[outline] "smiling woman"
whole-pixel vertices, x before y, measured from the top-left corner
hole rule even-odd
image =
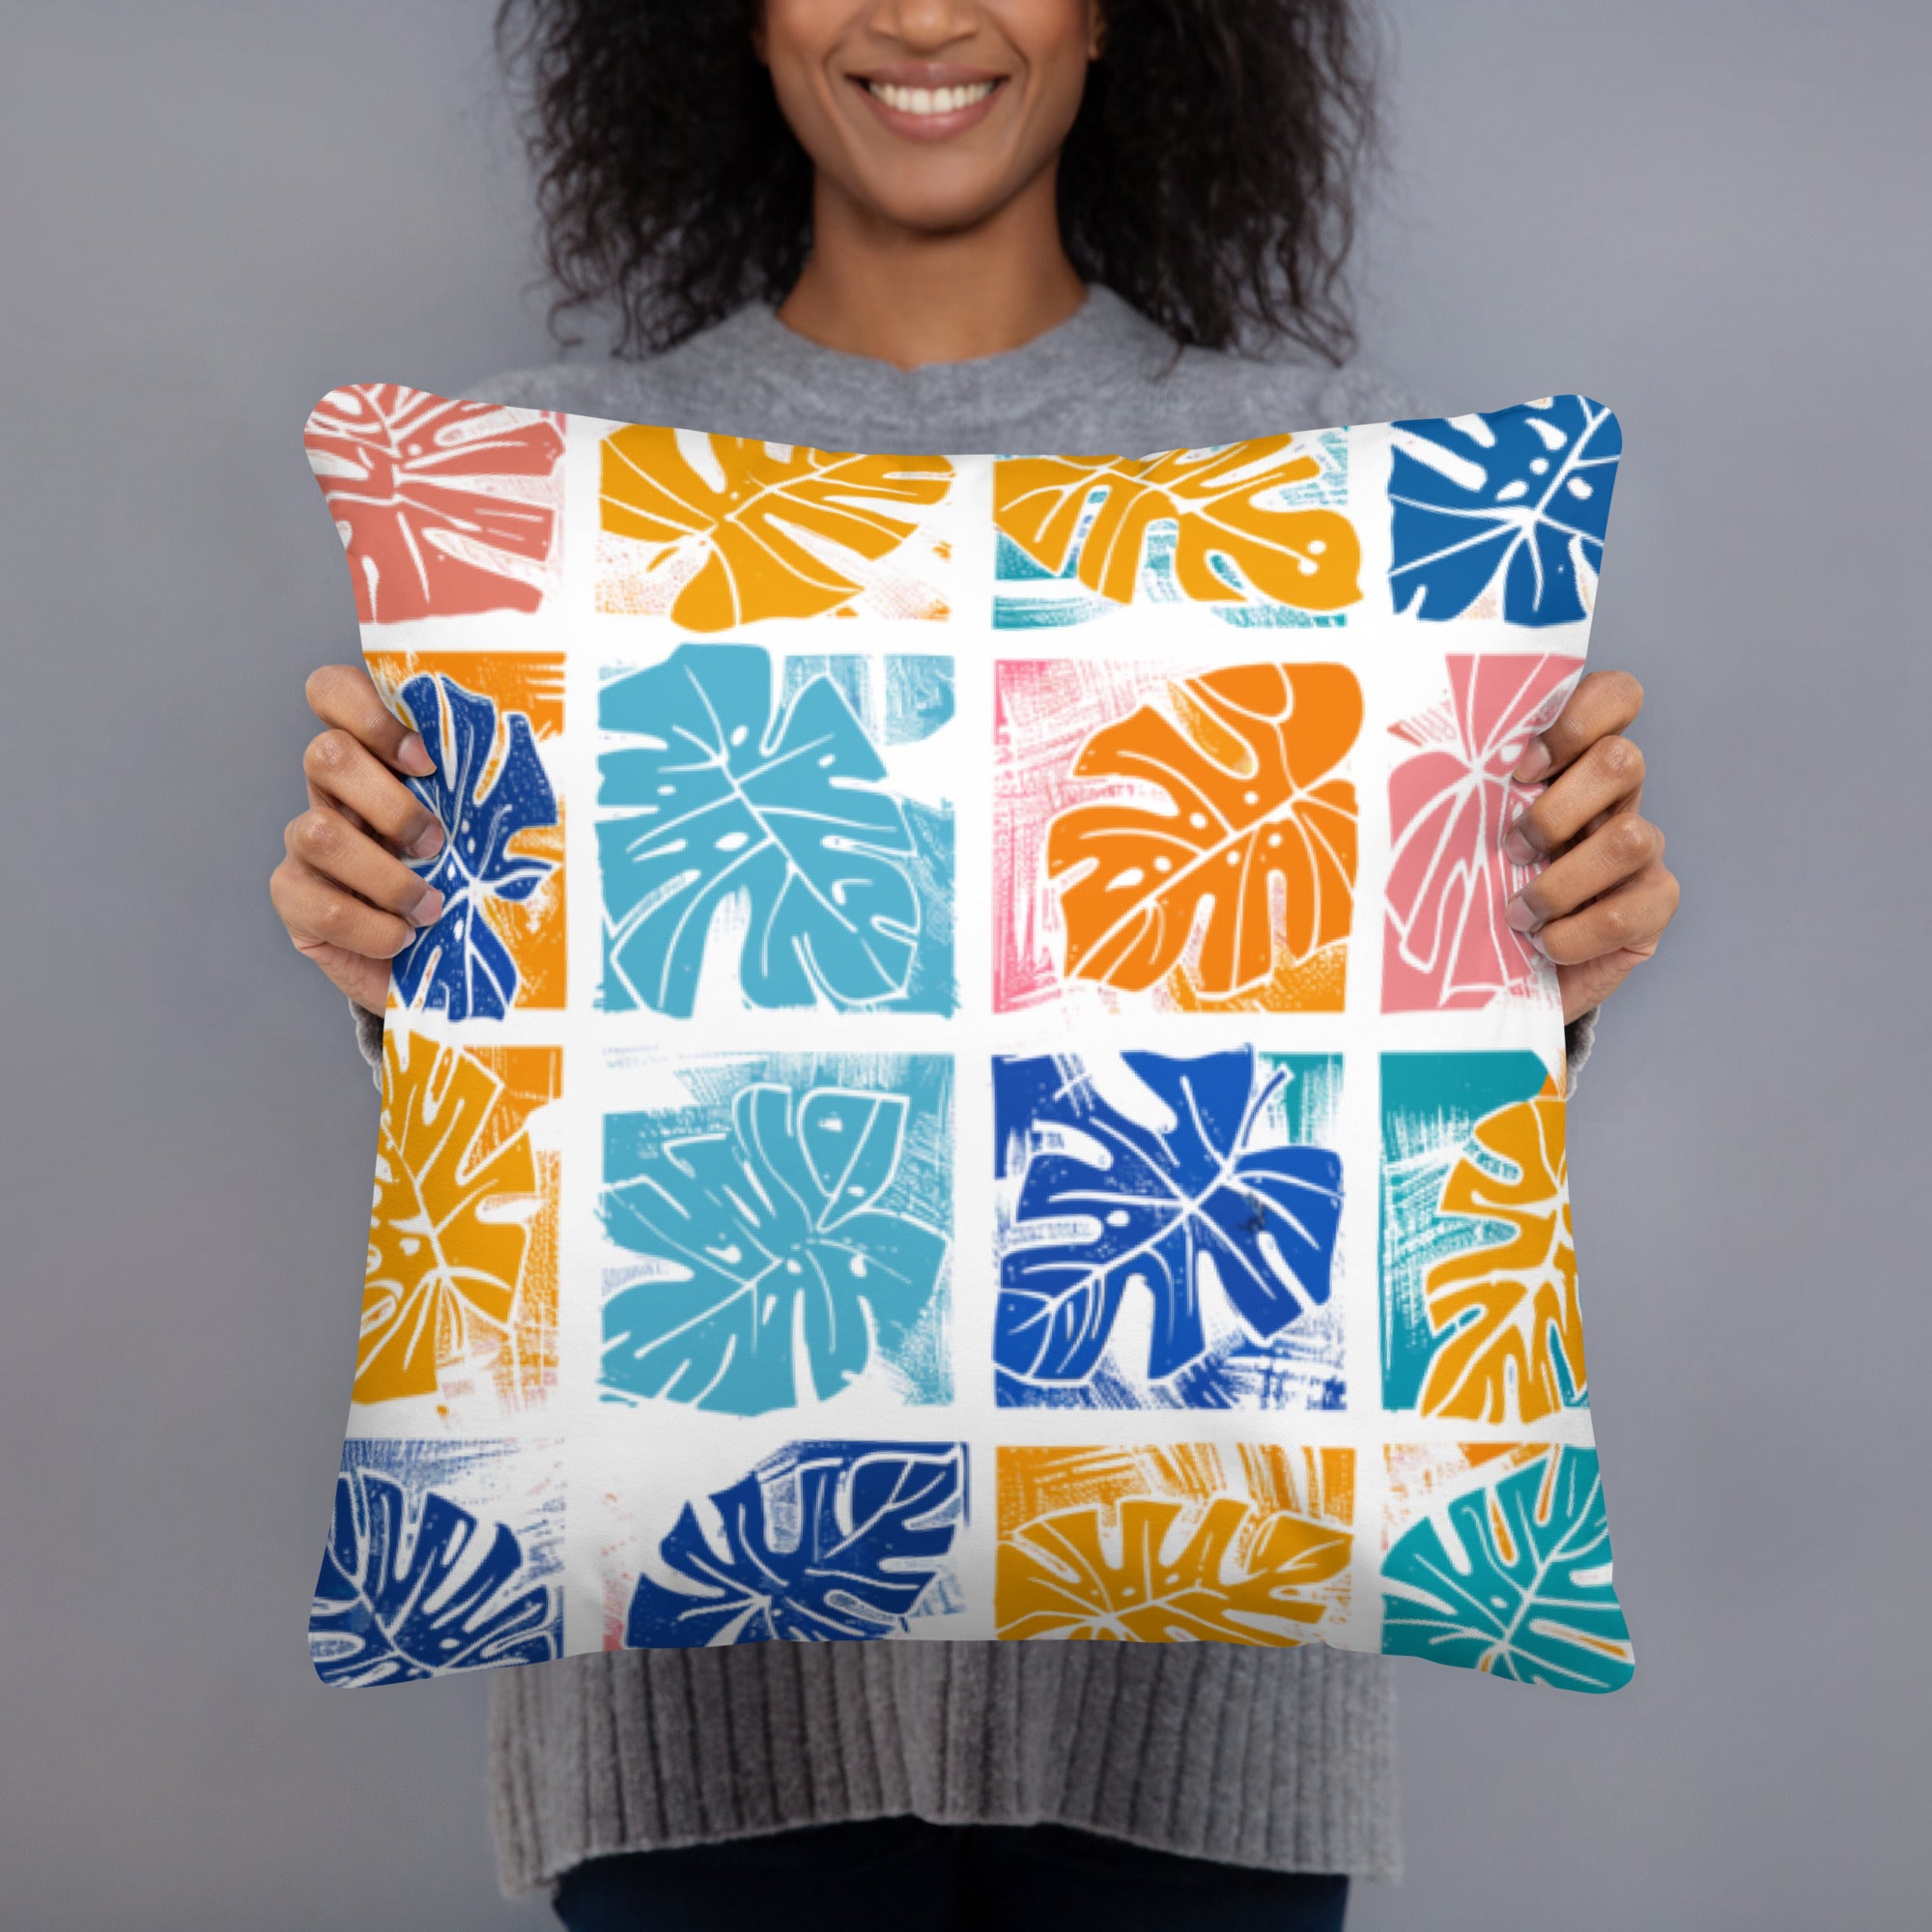
[[[845,606],[856,580],[758,570],[760,518],[717,540],[713,498],[757,497],[774,523],[823,466],[844,466],[842,499],[933,491],[936,459],[825,452],[1000,451],[1013,487],[999,523],[1033,589],[1122,594],[1096,540],[1069,563],[1080,507],[1105,497],[1130,585],[1151,522],[1169,531],[1178,578],[1220,596],[1211,553],[1240,548],[1264,588],[1280,548],[1188,506],[1227,499],[1228,444],[1420,413],[1393,384],[1354,365],[1343,270],[1375,99],[1351,0],[506,0],[498,32],[524,96],[557,319],[609,316],[616,355],[503,376],[471,391],[489,404],[616,420],[603,478],[613,613],[662,608],[678,643],[604,689],[604,722],[626,761],[600,800],[615,853],[602,876],[620,923],[603,1001],[640,1017],[688,1015],[701,973],[679,895],[709,918],[726,892],[681,854],[632,837],[691,776],[660,761],[673,726],[738,787],[709,694],[751,678],[746,743],[802,733],[839,749],[837,849],[873,854],[886,945],[824,948],[768,1003],[816,1015],[863,1006],[926,1013],[952,983],[953,927],[929,918],[895,862],[938,836],[881,790],[875,748],[827,675],[783,689],[743,632]],[[497,1842],[506,1889],[548,1887],[573,1928],[781,1921],[789,1932],[901,1926],[1339,1927],[1350,1877],[1395,1869],[1391,1688],[1381,1660],[1307,1644],[762,1642],[767,1635],[850,1634],[854,1542],[897,1536],[893,1508],[857,1501],[969,1476],[904,1443],[862,1480],[818,1442],[813,1454],[709,1499],[733,1521],[728,1544],[679,1531],[683,1583],[631,1604],[630,1641],[655,1641],[708,1590],[722,1649],[624,1650],[623,1607],[606,1605],[608,1651],[504,1673],[493,1699]],[[272,894],[294,941],[351,999],[367,1057],[384,1062],[383,1009],[460,916],[545,878],[566,808],[502,762],[525,829],[479,873],[439,857],[450,744],[508,712],[543,738],[542,693],[508,690],[500,652],[439,686],[419,667],[327,668],[309,685],[322,723]],[[1447,784],[1476,817],[1516,895],[1452,959],[1430,936],[1433,869],[1417,860],[1403,914],[1417,960],[1396,1003],[1487,989],[1526,941],[1556,965],[1575,1075],[1601,1002],[1656,948],[1678,890],[1642,809],[1634,680],[1593,672],[1528,743],[1491,727],[1521,708],[1476,683],[1413,790],[1421,825]],[[661,1293],[614,1293],[637,1349],[622,1403],[648,1403],[696,1367],[705,1406],[728,1427],[820,1397],[861,1357],[919,1384],[940,1237],[914,1183],[943,1086],[828,1086],[805,1042],[784,1080],[740,1078],[678,1149],[708,1207],[687,1273],[728,1264],[742,1173],[859,1118],[906,1173],[867,1199],[838,1252],[867,1285],[803,1379],[791,1357],[737,1360],[710,1334],[666,1336]],[[1357,800],[1333,743],[1282,734],[1310,687],[1306,666],[1158,680],[1189,707],[1190,743],[1131,693],[1084,777],[1180,763],[1214,774],[1247,728],[1294,756],[1242,804],[1307,836],[1293,998],[1315,1009],[1351,889]],[[1150,1180],[1115,1208],[1126,1239],[1194,1266],[1186,1240],[1146,1215],[1175,1161],[1243,1178],[1216,1209],[1231,1238],[1293,1248],[1309,1303],[1325,1303],[1342,1190],[1326,1157],[1258,1143],[1248,1129],[1278,1090],[1245,1047],[1203,1060],[1169,1094],[1223,1123],[1190,1152],[1142,1140]],[[1441,440],[1492,432],[1468,418],[1407,426],[1403,564],[1429,622],[1458,613],[1521,552],[1505,590],[1536,623],[1575,595],[1570,546],[1542,546],[1510,498],[1469,501],[1490,472]],[[1179,984],[1178,1008],[1205,1011],[1267,971],[1228,927],[1192,961],[1164,952],[1158,892],[1122,912],[1092,897],[1088,847],[1134,852],[1163,827],[1142,804],[1068,799],[1016,904],[1057,879],[1080,976],[1122,998]],[[1056,1254],[1037,1244],[1004,1272],[967,1271],[947,1290],[1003,1325],[976,1373],[1038,1389],[1094,1370],[1225,1409],[1244,1399],[1187,1303],[1161,1336],[1041,1327]],[[1210,1525],[1167,1539],[1181,1500],[1140,1511],[1139,1560],[1170,1603],[1197,1555],[1236,1537],[1341,1589],[1352,1478],[1277,1460]],[[651,1257],[677,1243],[660,1188],[667,1122],[641,1104],[605,1148],[618,1246]],[[1329,622],[1358,576],[1350,526],[1322,500],[1292,511],[1315,538],[1279,591],[1296,625]],[[1048,1230],[1099,1183],[1061,1146],[1011,1179],[1018,1220]],[[1039,1058],[1002,1097],[1075,1136],[1111,1124]],[[1040,1459],[1056,1520],[1098,1525],[1100,1502],[1074,1432]],[[355,1531],[389,1507],[381,1470],[345,1491],[340,1590],[363,1587]],[[1435,524],[1478,513],[1494,535],[1476,582]],[[1001,682],[1077,725],[1082,708],[1037,664]],[[1012,759],[1014,823],[1047,820],[1047,785]],[[1041,993],[1027,947],[1004,947],[1001,985],[1023,1005]],[[520,1096],[550,1094],[555,1068],[519,1063],[483,1070]],[[905,690],[907,717],[956,715],[929,668]],[[1252,1327],[1281,1319],[1258,1270],[1230,1293]],[[838,1601],[824,1629],[770,1613],[785,1592]],[[533,928],[515,927],[519,997],[544,987]],[[714,430],[715,473],[694,471],[670,424]],[[1148,1596],[1127,1609],[1056,1634],[1134,1637]],[[750,814],[730,832],[728,881],[761,862]],[[358,506],[369,456],[346,453],[329,485]],[[1433,1259],[1417,1306],[1469,1290]],[[1595,1463],[1564,1474],[1587,1528]],[[1309,1358],[1309,1403],[1329,1401],[1326,1358]],[[1295,1063],[1305,1094],[1330,1077],[1321,1054]],[[880,1566],[865,1583],[882,1605],[907,1588]],[[1094,1543],[1098,1569],[1125,1577],[1131,1552]],[[732,899],[746,922],[780,919],[747,890]],[[549,1266],[510,1241],[499,1273]],[[1361,698],[1325,694],[1353,739]],[[668,584],[655,560],[676,550],[691,572]],[[891,614],[931,614],[917,582]],[[806,1521],[838,1560],[807,1560]],[[369,594],[414,595],[395,568]],[[1269,487],[1307,485],[1296,454]],[[1502,838],[1520,785],[1538,791]]]

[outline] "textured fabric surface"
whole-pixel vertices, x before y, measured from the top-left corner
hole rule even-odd
[[[590,1856],[763,1833],[802,1825],[910,1813],[938,1822],[1060,1823],[1178,1853],[1278,1869],[1389,1876],[1397,1869],[1391,1675],[1384,1660],[1321,1648],[916,1643],[608,1653],[503,1672],[493,1685],[492,1785],[501,1883],[512,1893],[539,1886]],[[1023,349],[983,360],[906,371],[813,346],[756,305],[651,362],[569,365],[516,373],[466,390],[479,399],[837,448],[1130,452],[1225,442],[1282,430],[1403,415],[1408,400],[1374,374],[1181,351],[1110,293],[1096,289],[1074,318]],[[1594,1013],[1568,1029],[1572,1080],[1594,1037]],[[381,1018],[355,1014],[363,1055],[380,1065]]]

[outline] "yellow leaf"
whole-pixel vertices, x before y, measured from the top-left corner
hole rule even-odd
[[[1360,545],[1349,518],[1331,508],[1261,505],[1258,497],[1318,476],[1321,466],[1290,438],[1273,436],[1208,450],[1180,450],[1139,459],[1036,457],[1002,460],[995,470],[995,520],[998,527],[1031,558],[1057,577],[1078,543],[1078,581],[1117,604],[1133,600],[1151,525],[1169,519],[1176,525],[1175,576],[1182,594],[1198,602],[1254,602],[1211,567],[1216,554],[1232,561],[1260,597],[1301,611],[1331,612],[1359,600]],[[1080,525],[1095,493],[1100,504],[1083,537]]]
[[[716,477],[694,465],[673,429],[638,425],[621,428],[605,440],[602,451],[602,526],[609,532],[659,548],[657,569],[678,556],[696,565],[672,605],[672,619],[687,630],[707,634],[772,617],[810,617],[839,609],[865,586],[836,561],[827,549],[878,563],[919,527],[903,511],[933,506],[945,498],[953,470],[944,456],[843,454],[719,435],[707,439]]]
[[[361,1404],[438,1392],[440,1369],[480,1356],[494,1357],[513,1391],[526,1393],[547,1366],[546,1343],[554,1323],[555,1163],[533,1152],[527,1131],[530,1115],[559,1093],[560,1051],[545,1047],[468,1049],[438,1044],[394,1026],[384,1039],[384,1097],[354,1400]]]
[[[1539,1420],[1565,1406],[1565,1384],[1579,1394],[1587,1381],[1567,1179],[1565,1103],[1553,1080],[1536,1097],[1500,1109],[1477,1123],[1473,1136],[1490,1162],[1463,1153],[1444,1183],[1439,1211],[1505,1225],[1501,1238],[1449,1258],[1431,1270],[1425,1288],[1429,1318],[1437,1341],[1419,1402],[1423,1412],[1493,1423]]]
[[[1105,1544],[1102,1507],[1091,1504],[1035,1520],[1000,1544],[996,1584],[1001,1637],[1150,1641],[1221,1640],[1260,1645],[1289,1645],[1300,1640],[1280,1624],[1314,1625],[1324,1615],[1326,1603],[1306,1593],[1347,1571],[1351,1535],[1331,1524],[1285,1513],[1263,1512],[1242,1499],[1222,1495],[1201,1508],[1179,1549],[1168,1554],[1186,1506],[1176,1500],[1136,1495],[1117,1503],[1120,1561],[1113,1561]]]

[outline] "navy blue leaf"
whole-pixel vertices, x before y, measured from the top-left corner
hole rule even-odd
[[[1187,1060],[1130,1052],[1124,1062],[1164,1107],[1171,1124],[1157,1131],[1105,1104],[1081,1075],[1053,1061],[1002,1063],[995,1077],[1007,1087],[1038,1084],[1025,1110],[1026,1158],[1010,1241],[1003,1258],[995,1343],[996,1360],[1009,1374],[1042,1382],[1083,1381],[1100,1367],[1125,1292],[1138,1284],[1153,1297],[1154,1318],[1148,1375],[1161,1380],[1200,1359],[1208,1347],[1202,1297],[1217,1287],[1248,1333],[1264,1342],[1328,1298],[1341,1203],[1341,1164],[1335,1152],[1312,1146],[1257,1146],[1258,1124],[1285,1074],[1263,1079],[1252,1048]]]
[[[498,714],[493,699],[466,691],[447,675],[421,674],[406,683],[400,696],[437,766],[430,778],[408,780],[409,786],[438,818],[446,836],[438,854],[412,867],[444,895],[440,918],[419,933],[393,962],[393,980],[404,1002],[412,1004],[427,980],[426,1006],[446,1010],[450,1018],[501,1017],[514,999],[519,978],[513,958],[489,921],[490,901],[526,901],[555,868],[552,861],[510,853],[509,842],[521,831],[558,824],[557,806],[526,714],[508,713],[505,753],[485,788],[485,776],[497,744]]]
[[[1398,422],[1389,489],[1393,509],[1392,596],[1397,610],[1438,622],[1462,615],[1501,578],[1503,615],[1509,623],[1538,627],[1574,622],[1585,615],[1579,573],[1600,571],[1612,490],[1621,450],[1621,427],[1609,409],[1583,396],[1568,395],[1488,414]]]
[[[483,1526],[474,1516],[437,1492],[428,1492],[412,1529],[406,1492],[398,1483],[367,1468],[339,1473],[330,1534],[316,1585],[310,1624],[311,1656],[320,1678],[330,1686],[368,1686],[415,1680],[454,1670],[544,1662],[558,1655],[560,1613],[553,1589],[527,1579],[520,1540],[506,1525]]]
[[[707,1535],[688,1503],[659,1548],[662,1562],[681,1579],[674,1587],[640,1575],[630,1606],[624,1641],[632,1648],[694,1647],[777,1640],[873,1639],[898,1634],[951,1548],[964,1502],[965,1451],[960,1445],[835,1441],[799,1444],[710,1498],[723,1520],[723,1548]],[[787,1526],[775,1534],[775,1517]]]

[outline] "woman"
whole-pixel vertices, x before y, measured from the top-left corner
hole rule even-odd
[[[1371,107],[1356,20],[1334,0],[748,0],[738,9],[614,0],[509,0],[505,41],[528,61],[550,259],[568,303],[611,303],[628,358],[512,375],[472,392],[495,400],[831,447],[1141,451],[1403,413],[1404,398],[1345,360],[1350,338],[1337,282]],[[919,1644],[600,1655],[507,1673],[494,1685],[497,1837],[509,1889],[555,1881],[558,1915],[572,1927],[712,1925],[771,1911],[791,1932],[909,1923],[1339,1926],[1350,1877],[1394,1866],[1387,1665],[1325,1649]],[[1678,898],[1658,831],[1641,816],[1634,680],[1592,673],[1520,764],[1520,777],[1552,781],[1508,837],[1519,859],[1554,859],[1510,911],[1559,968],[1574,1068],[1586,1051],[1596,1008],[1657,945]],[[309,680],[324,730],[305,754],[310,808],[292,823],[272,895],[295,942],[356,1006],[366,1051],[377,1053],[390,960],[439,903],[396,855],[434,852],[440,834],[394,774],[429,770],[425,748],[384,711],[362,670],[334,666]]]

